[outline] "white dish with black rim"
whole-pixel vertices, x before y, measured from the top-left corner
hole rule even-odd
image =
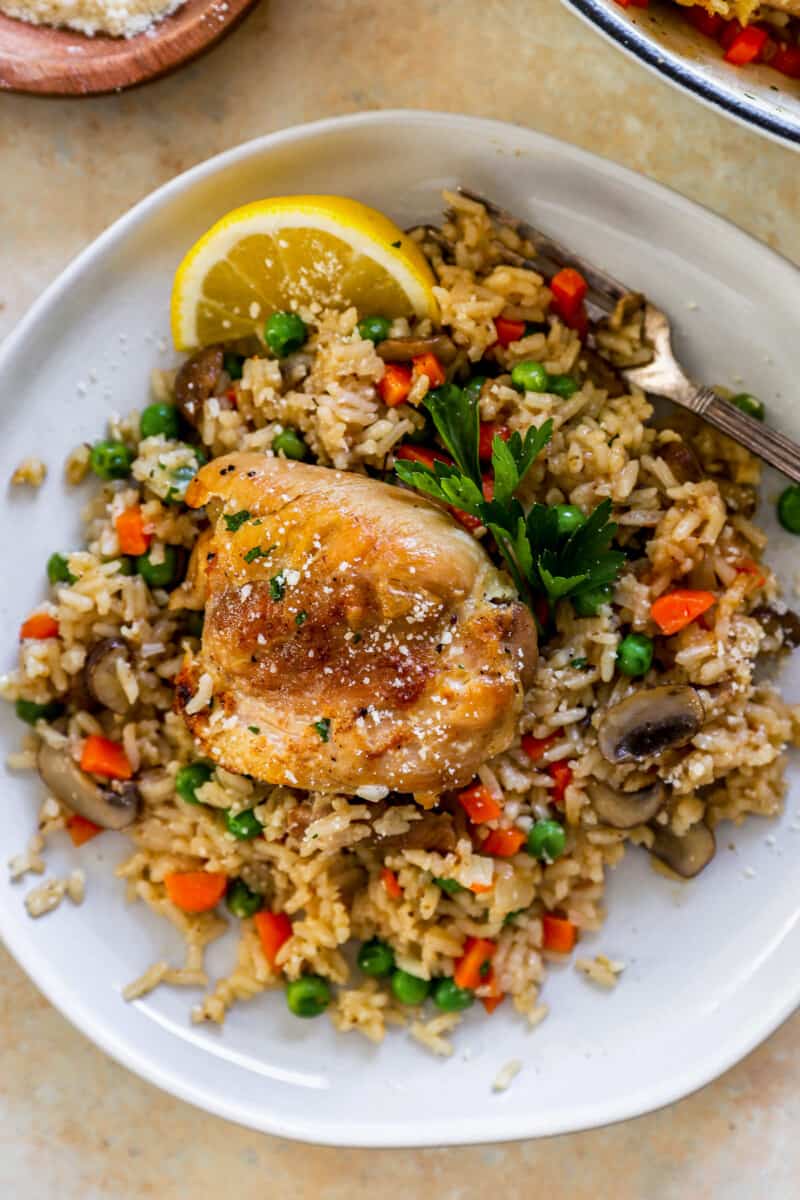
[[[655,875],[643,853],[632,852],[609,880],[607,925],[580,945],[583,954],[603,952],[628,964],[616,992],[601,995],[570,967],[551,970],[543,992],[551,1016],[532,1032],[505,1005],[489,1019],[476,1005],[457,1032],[454,1057],[435,1060],[400,1031],[376,1048],[355,1034],[337,1035],[326,1019],[302,1023],[291,1016],[279,991],[235,1008],[223,1029],[190,1024],[191,991],[162,989],[131,1005],[121,1000],[121,989],[156,958],[180,961],[181,945],[172,928],[140,905],[128,906],[112,869],[127,851],[122,837],[110,833],[76,851],[64,837],[50,855],[50,870],[58,875],[79,864],[87,870],[87,899],[33,922],[23,908],[24,887],[0,878],[0,931],[11,952],[52,1002],[95,1042],[142,1077],[207,1110],[270,1133],[325,1143],[376,1146],[483,1142],[558,1133],[634,1116],[683,1096],[728,1068],[771,1032],[794,1008],[800,995],[800,836],[792,830],[800,800],[797,764],[784,817],[724,830],[717,857],[699,878],[683,886]],[[678,351],[696,376],[757,391],[775,425],[800,436],[796,403],[796,316],[800,302],[800,277],[791,265],[732,226],[667,190],[603,160],[519,127],[443,114],[389,112],[357,115],[288,130],[241,146],[184,174],[136,206],[66,268],[0,350],[3,475],[25,456],[37,452],[51,467],[40,493],[9,496],[0,537],[6,582],[0,598],[6,667],[12,666],[19,621],[43,596],[44,563],[52,550],[78,544],[82,495],[65,489],[59,464],[77,442],[96,438],[109,413],[142,406],[150,369],[176,361],[166,342],[172,273],[188,246],[226,210],[264,195],[319,191],[349,194],[385,210],[403,224],[439,216],[441,188],[461,181],[538,224],[657,300],[674,319]],[[39,783],[8,772],[0,812],[0,860],[23,847],[35,823]],[[767,475],[761,519],[775,536],[771,560],[797,553],[798,543],[776,529],[773,500],[781,481]],[[503,1065],[516,1058],[523,1066],[508,1092],[494,1095],[490,1086]],[[5,746],[15,745],[21,728],[5,704],[0,715]],[[222,974],[233,961],[229,939],[211,952],[211,970]],[[788,694],[800,699],[797,667],[784,676]]]
[[[686,9],[665,0],[646,9],[633,7],[623,8],[613,0],[561,0],[564,4],[625,52],[669,82],[683,89],[702,102],[757,131],[790,146],[800,147],[800,83],[764,65],[736,67],[724,62],[724,52],[716,42],[697,31],[686,19]]]

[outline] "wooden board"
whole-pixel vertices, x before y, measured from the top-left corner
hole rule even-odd
[[[212,47],[234,27],[259,0],[188,0],[182,7],[146,32],[128,39],[102,36],[89,37],[74,31],[19,21],[0,14],[0,89],[54,96],[83,96],[122,90],[159,77],[190,61]]]

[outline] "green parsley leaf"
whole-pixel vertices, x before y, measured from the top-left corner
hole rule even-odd
[[[328,743],[330,736],[331,719],[325,717],[320,719],[313,723],[314,728],[323,742]]]
[[[283,600],[285,593],[286,582],[282,572],[270,578],[269,582],[271,599],[276,602]]]
[[[223,517],[227,530],[231,532],[236,532],[244,523],[250,519],[251,513],[247,510],[242,510],[233,514],[225,515]]]
[[[514,431],[506,442],[495,434],[492,446],[492,463],[494,475],[494,499],[501,505],[507,505],[535,460],[552,438],[553,420],[547,419],[540,428],[532,426],[526,431],[524,441],[518,431]]]
[[[444,445],[451,455],[460,471],[481,490],[481,476],[479,458],[479,422],[478,399],[452,384],[446,384],[429,392],[423,403],[430,413],[437,431]]]
[[[552,525],[557,522],[554,509],[548,509],[542,525],[543,545],[538,557],[539,575],[550,597],[556,599],[566,595],[574,595],[614,581],[625,560],[624,553],[608,549],[617,531],[617,525],[610,521],[611,501],[606,498],[589,516],[584,524],[577,529],[560,545],[557,534],[553,537]],[[534,513],[533,509],[528,519],[529,533]]]
[[[251,563],[260,558],[267,558],[276,547],[273,545],[266,548],[259,546],[254,546],[244,555],[244,559],[247,563]]]
[[[307,619],[308,615],[306,611],[298,611],[295,616],[295,623],[298,628],[303,625]]]

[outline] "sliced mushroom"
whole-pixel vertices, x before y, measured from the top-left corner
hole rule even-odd
[[[127,782],[117,786],[103,787],[81,770],[67,753],[43,743],[37,757],[38,770],[42,780],[55,797],[73,811],[103,828],[117,830],[125,828],[136,819],[140,805],[140,796],[135,784]]]
[[[699,874],[715,855],[716,845],[714,834],[703,822],[693,825],[683,836],[678,836],[669,830],[660,828],[654,830],[655,837],[650,853],[677,874],[686,879],[692,878]]]
[[[418,820],[412,821],[409,828],[405,833],[378,838],[375,843],[380,850],[385,853],[411,849],[417,849],[445,854],[456,850],[457,836],[452,816],[448,813],[425,812]]]
[[[588,790],[589,796],[596,814],[602,823],[616,829],[626,830],[648,822],[654,818],[664,805],[667,799],[667,789],[661,781],[657,780],[653,785],[635,792],[622,792],[601,781],[594,782]]]
[[[128,662],[126,643],[121,638],[111,637],[97,642],[89,651],[84,667],[84,676],[87,689],[90,694],[97,702],[116,713],[123,714],[130,710],[131,704],[120,681],[117,665],[120,661]]]
[[[781,649],[793,649],[800,645],[800,616],[791,609],[787,609],[782,612],[770,605],[762,605],[755,608],[750,615],[759,622],[769,636],[781,640]]]
[[[580,362],[581,374],[599,388],[605,390],[610,400],[625,394],[626,388],[621,378],[608,362],[596,351],[586,347],[581,351]]]
[[[224,367],[223,348],[219,345],[212,345],[197,352],[184,362],[178,372],[175,381],[175,397],[177,406],[184,417],[192,426],[197,426],[201,418],[204,404],[214,393]]]
[[[703,477],[703,471],[700,463],[693,449],[685,441],[668,441],[659,448],[658,455],[667,465],[678,483],[699,482]]]
[[[432,353],[445,365],[451,364],[457,355],[457,347],[448,335],[433,335],[425,338],[412,336],[388,338],[380,342],[376,347],[377,354],[386,362],[410,362],[414,358],[427,353]]]
[[[601,720],[598,731],[599,749],[608,762],[617,763],[632,760],[640,761],[660,754],[668,749],[683,745],[695,735],[701,727],[705,717],[705,711],[697,691],[690,686],[666,685],[635,692],[606,711]]]

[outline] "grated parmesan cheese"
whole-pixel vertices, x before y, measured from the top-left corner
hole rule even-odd
[[[180,7],[183,0],[0,0],[0,10],[9,16],[37,25],[65,26],[88,35],[103,34],[128,38],[143,33],[155,23]]]

